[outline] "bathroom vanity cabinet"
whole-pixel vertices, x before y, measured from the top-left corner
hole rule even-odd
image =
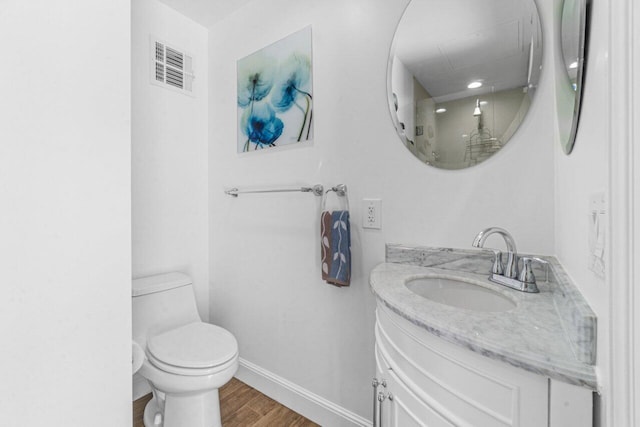
[[[388,427],[435,426],[476,426],[480,427],[505,426],[538,427],[588,427],[592,425],[592,391],[586,388],[567,384],[499,362],[445,341],[416,326],[379,304],[377,310],[375,354],[378,386],[374,388],[374,426]]]
[[[554,257],[544,257],[549,268],[546,280],[538,281],[539,293],[520,292],[489,282],[487,271],[491,264],[491,257],[479,251],[387,245],[387,261],[374,268],[370,275],[370,285],[376,297],[375,353],[376,369],[373,392],[374,427],[449,426],[492,427],[516,426],[523,427],[589,427],[593,425],[593,394],[598,389],[595,371],[596,317]],[[545,271],[536,271],[536,276],[545,278]]]

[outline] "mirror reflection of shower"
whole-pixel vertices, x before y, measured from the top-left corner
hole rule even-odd
[[[472,116],[479,117],[482,115],[482,112],[480,108],[480,101],[478,98],[476,101],[476,105]]]
[[[448,169],[458,169],[472,166],[485,160],[501,149],[514,133],[524,117],[530,105],[530,98],[522,87],[508,90],[494,91],[493,89],[481,96],[471,96],[445,102],[437,103],[430,97],[421,98],[416,101],[415,128],[415,144],[411,151],[424,162]]]

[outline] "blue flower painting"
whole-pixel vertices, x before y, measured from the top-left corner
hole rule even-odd
[[[238,136],[237,149],[239,153],[254,151],[297,143],[310,142],[313,137],[312,57],[311,52],[311,27],[307,27],[238,61],[237,68],[237,80]]]
[[[247,137],[243,151],[248,151],[250,144],[253,143],[256,148],[262,148],[275,146],[275,143],[282,134],[284,126],[283,122],[277,117],[274,109],[267,102],[251,102],[250,108],[246,108],[241,118],[241,127],[244,135]]]

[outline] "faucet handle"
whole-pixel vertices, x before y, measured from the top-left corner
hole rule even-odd
[[[498,275],[502,275],[504,270],[502,262],[502,252],[499,250],[491,248],[482,248],[485,250],[492,251],[494,254],[494,259],[492,268],[491,273]]]
[[[529,283],[536,284],[536,279],[532,267],[533,262],[537,262],[545,267],[545,282],[548,282],[548,262],[540,258],[536,257],[522,257],[523,265],[522,270],[519,276],[519,281],[525,283]]]
[[[533,257],[532,259],[533,261],[538,263],[543,266],[544,266],[545,274],[545,282],[549,282],[549,277],[550,263],[547,261],[538,257]]]

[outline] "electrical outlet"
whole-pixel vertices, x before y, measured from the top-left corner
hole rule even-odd
[[[362,228],[381,229],[381,199],[363,199],[362,214]]]

